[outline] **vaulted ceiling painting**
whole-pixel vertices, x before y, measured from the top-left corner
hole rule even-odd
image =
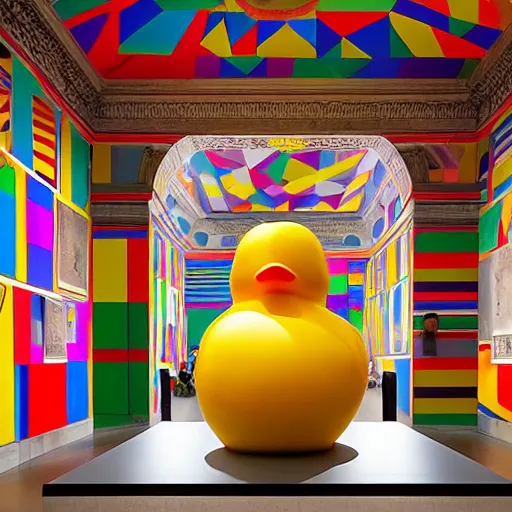
[[[107,79],[161,79],[270,77],[277,78],[468,78],[510,20],[502,18],[495,0],[182,0],[57,0],[52,2],[57,13],[98,72]]]

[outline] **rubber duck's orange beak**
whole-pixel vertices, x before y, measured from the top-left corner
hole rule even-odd
[[[286,266],[276,263],[272,263],[261,268],[256,274],[255,278],[258,283],[265,284],[282,285],[293,282],[296,278],[296,274]]]

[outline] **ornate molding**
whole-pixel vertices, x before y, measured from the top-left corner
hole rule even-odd
[[[149,210],[147,202],[129,202],[119,203],[108,202],[104,203],[91,203],[91,216],[94,225],[130,226],[149,225]]]
[[[94,72],[84,72],[75,59],[78,49],[74,43],[70,45],[67,39],[71,40],[70,34],[63,31],[55,16],[54,22],[44,15],[45,10],[42,6],[43,2],[35,0],[1,0],[0,5],[0,26],[15,43],[33,65],[43,74],[54,89],[79,117],[90,126],[93,124],[95,113],[100,96],[99,81]],[[49,3],[45,1],[46,7],[50,9]]]
[[[435,202],[416,202],[414,213],[414,226],[419,227],[444,226],[456,225],[457,226],[478,226],[479,218],[479,213],[481,206],[481,202],[463,202],[459,203]]]
[[[512,92],[512,28],[507,29],[470,80],[369,80],[347,79],[261,79],[145,81],[108,81],[98,76],[57,17],[47,0],[1,0],[0,5],[0,24],[3,33],[19,47],[26,57],[47,78],[48,82],[78,116],[96,133],[195,134],[305,134],[360,133],[370,134],[408,132],[474,132],[487,121]]]

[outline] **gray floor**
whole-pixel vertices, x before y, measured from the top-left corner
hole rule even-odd
[[[195,421],[202,421],[203,419],[196,398],[177,398],[172,395],[171,402],[171,415],[172,421],[180,422]],[[382,421],[382,405],[381,388],[376,388],[367,391],[360,409],[354,421],[377,422]]]

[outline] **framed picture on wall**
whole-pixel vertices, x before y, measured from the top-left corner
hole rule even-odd
[[[0,312],[1,312],[3,305],[6,293],[6,287],[4,284],[0,283]]]
[[[76,308],[74,303],[69,302],[65,302],[64,306],[64,310],[66,327],[66,343],[76,343]]]
[[[167,320],[168,324],[175,328],[176,325],[177,300],[177,295],[178,291],[172,287],[168,287],[167,306]]]
[[[58,286],[60,290],[65,290],[82,295],[86,295],[88,287],[89,247],[89,220],[84,216],[60,201],[57,201],[57,266]]]
[[[44,317],[44,358],[45,362],[65,362],[67,358],[66,327],[65,316],[65,307],[63,303],[45,298]]]

